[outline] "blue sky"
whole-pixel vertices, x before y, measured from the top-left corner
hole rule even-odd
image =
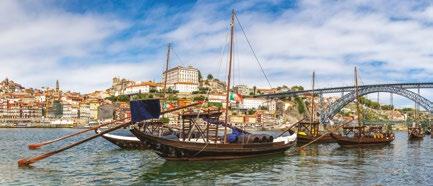
[[[113,75],[135,80],[150,80],[159,81],[165,58],[166,46],[168,42],[173,42],[175,55],[172,56],[171,66],[182,65],[192,65],[197,67],[205,74],[211,73],[222,79],[225,73],[227,34],[231,9],[237,9],[239,18],[273,86],[284,84],[310,86],[310,74],[316,70],[318,86],[323,87],[352,85],[353,81],[353,66],[360,67],[362,83],[367,84],[376,83],[421,82],[430,81],[433,70],[433,35],[433,7],[429,1],[282,1],[278,0],[234,1],[132,1],[73,0],[57,1],[52,0],[40,1],[25,0],[21,1],[2,0],[0,6],[0,77],[9,77],[28,87],[54,86],[55,80],[59,79],[64,89],[84,92],[109,88]],[[238,27],[235,37],[235,84],[255,84],[262,87],[268,87],[265,79],[262,75]],[[433,99],[433,92],[426,90],[421,92],[428,98]],[[408,101],[396,98],[401,105],[413,105]],[[384,93],[382,100],[390,100]]]

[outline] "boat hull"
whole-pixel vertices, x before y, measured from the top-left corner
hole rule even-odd
[[[135,137],[129,137],[109,134],[105,134],[101,136],[108,141],[123,149],[136,150],[143,150],[148,149],[148,145],[137,138]],[[97,134],[101,131],[98,130],[94,130]]]
[[[321,135],[320,134],[316,137],[315,137],[308,135],[298,135],[297,138],[297,143],[300,144],[305,144],[310,142],[314,140]],[[321,143],[336,143],[336,140],[329,134],[324,136],[318,140],[312,143],[320,144]]]
[[[296,141],[292,141],[287,143],[281,142],[265,143],[243,144],[225,144],[203,143],[188,142],[166,139],[146,134],[135,129],[132,129],[131,132],[142,141],[149,144],[149,148],[155,151],[160,156],[168,160],[186,161],[209,160],[224,160],[245,158],[281,153],[296,145]]]
[[[343,136],[339,134],[335,134],[331,133],[331,135],[336,141],[340,146],[345,147],[354,147],[373,146],[387,145],[389,144],[393,141],[395,137],[393,136],[391,137],[377,138],[362,136],[364,137],[351,137]]]
[[[411,140],[422,140],[424,138],[424,134],[414,133],[409,133],[408,139],[409,138]]]
[[[422,140],[424,137],[424,133],[421,128],[417,127],[409,127],[408,130],[408,139],[411,140]]]

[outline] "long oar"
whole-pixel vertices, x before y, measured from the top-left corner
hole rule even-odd
[[[53,155],[71,148],[98,137],[102,135],[113,131],[119,129],[123,127],[129,126],[132,123],[128,122],[127,122],[110,129],[104,131],[99,133],[100,134],[94,135],[92,136],[75,143],[69,145],[57,150],[48,152],[32,158],[26,159],[22,159],[18,160],[18,166],[20,167],[27,166],[40,160],[44,159]]]
[[[334,131],[329,131],[311,141],[308,143],[298,148],[298,150],[302,150],[307,146],[317,141],[327,135],[333,132]],[[338,129],[343,126],[353,121],[354,120],[351,120],[341,125],[337,126],[334,130]]]
[[[95,130],[101,127],[102,127],[115,123],[123,121],[130,118],[126,118],[118,120],[117,120],[107,123],[103,124],[93,127],[90,128],[79,132],[67,135],[56,139],[43,142],[39,143],[31,144],[28,145],[28,147],[30,150],[34,150],[39,148],[42,146],[46,145],[62,140],[75,136],[81,134],[86,133],[86,132]]]
[[[97,134],[72,144],[66,146],[60,149],[52,151],[39,155],[38,156],[26,159],[22,159],[18,160],[18,165],[19,167],[28,166],[38,161],[59,153],[76,146],[96,138],[105,134],[119,129],[130,125],[133,123],[128,122],[119,125],[113,128],[108,129]],[[199,103],[195,103],[181,107],[176,108],[169,110],[161,112],[161,114],[163,114],[183,109],[189,107],[196,106],[194,105],[202,104],[202,102],[197,102]]]

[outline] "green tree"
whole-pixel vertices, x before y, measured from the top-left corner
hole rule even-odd
[[[253,109],[250,109],[247,111],[248,115],[252,115],[256,113],[256,111],[253,107]]]
[[[218,102],[208,102],[208,107],[215,106],[215,107],[222,108],[222,103]]]
[[[122,102],[129,102],[130,101],[129,96],[125,95],[120,95],[117,97],[117,101]]]
[[[202,101],[206,100],[206,97],[202,95],[194,97],[193,96],[193,101]]]
[[[295,103],[296,101],[298,111],[300,114],[304,114],[306,110],[305,105],[302,99],[303,98],[298,97],[300,96],[295,96]]]
[[[159,91],[157,89],[153,88],[148,91],[151,93],[157,93]]]
[[[200,82],[202,79],[202,75],[200,71],[198,71],[198,78]]]
[[[291,89],[293,91],[300,91],[304,90],[304,87],[302,86],[292,86]]]
[[[214,78],[212,74],[208,74],[207,77],[208,80],[212,80]]]

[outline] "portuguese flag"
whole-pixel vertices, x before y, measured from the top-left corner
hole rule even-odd
[[[163,109],[173,109],[174,107],[174,105],[170,103],[163,103]]]
[[[239,103],[243,101],[243,99],[241,95],[237,93],[230,92],[229,99],[229,100],[234,102]]]

